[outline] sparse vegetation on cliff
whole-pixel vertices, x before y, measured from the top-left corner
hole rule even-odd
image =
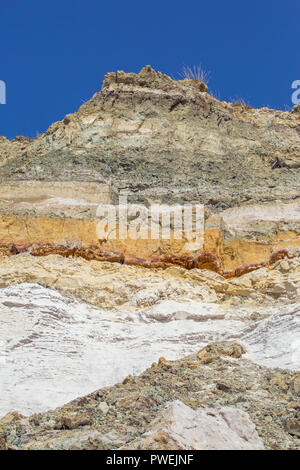
[[[192,67],[188,66],[184,66],[182,72],[183,79],[184,78],[186,78],[191,80],[200,81],[204,82],[207,85],[209,81],[210,76],[210,72],[205,71],[202,67],[201,65],[195,65]]]

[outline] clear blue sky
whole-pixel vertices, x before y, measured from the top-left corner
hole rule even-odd
[[[8,1],[0,0],[0,79],[7,83],[7,105],[0,105],[0,134],[12,138],[18,135],[33,137],[38,133],[44,132],[51,123],[62,119],[66,114],[74,111],[100,89],[104,73],[115,70],[138,71],[147,64],[176,78],[184,65],[200,64],[212,74],[209,85],[221,99],[229,100],[241,97],[254,107],[268,106],[280,109],[291,105],[291,82],[300,78],[300,0],[271,1],[265,0],[238,1],[164,0],[139,1],[131,0],[12,0]]]

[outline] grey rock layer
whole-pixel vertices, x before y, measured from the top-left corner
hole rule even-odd
[[[101,91],[97,93],[74,114],[67,115],[63,121],[55,123],[41,136],[33,140],[22,138],[10,142],[0,137],[0,180],[81,181],[92,181],[109,183],[116,198],[120,191],[127,192],[133,202],[150,203],[154,200],[167,203],[201,202],[216,211],[239,205],[265,201],[286,200],[299,196],[300,168],[300,123],[298,114],[265,109],[254,109],[244,106],[237,106],[217,100],[192,80],[175,81],[146,66],[139,74],[112,73],[105,77]]]

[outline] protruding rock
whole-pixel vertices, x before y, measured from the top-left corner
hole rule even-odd
[[[57,417],[55,425],[55,429],[75,429],[81,427],[81,426],[85,426],[93,424],[93,420],[90,414],[86,412],[80,413],[76,412],[69,412],[69,413],[65,411],[60,415]]]
[[[230,356],[234,358],[240,358],[246,351],[244,347],[237,343],[228,342],[230,343],[214,343],[207,346],[200,351],[197,356],[200,360],[200,361],[204,363],[208,363],[215,359],[217,359],[222,356]]]
[[[184,92],[184,89],[191,88],[196,92],[208,92],[208,87],[203,81],[195,79],[172,80],[168,75],[157,72],[149,65],[147,65],[138,73],[125,73],[123,70],[106,74],[103,81],[102,90],[104,90],[110,87],[114,88],[121,85],[153,89],[167,91],[173,91]]]
[[[264,449],[264,443],[258,435],[254,424],[250,419],[248,413],[234,408],[222,408],[218,409],[208,408],[198,409],[194,410],[178,400],[171,403],[162,411],[159,414],[152,423],[149,430],[138,439],[123,447],[122,449],[179,450],[260,450]]]
[[[298,104],[294,106],[292,110],[292,113],[299,114],[300,114],[300,104]]]

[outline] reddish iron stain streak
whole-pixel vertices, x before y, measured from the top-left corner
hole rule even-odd
[[[204,252],[195,257],[162,255],[161,258],[150,258],[150,259],[131,257],[127,257],[122,253],[112,253],[103,251],[96,246],[87,248],[81,247],[68,247],[60,245],[42,244],[27,245],[11,244],[9,245],[0,245],[0,253],[11,256],[27,252],[34,256],[44,256],[52,254],[57,254],[66,257],[81,257],[87,260],[91,260],[113,262],[118,262],[122,264],[147,267],[148,268],[166,268],[172,266],[180,266],[186,269],[191,269],[195,268],[211,270],[221,275],[226,278],[238,277],[246,273],[253,271],[262,267],[266,267],[285,257],[292,258],[286,250],[281,250],[273,254],[270,258],[268,262],[248,265],[243,265],[232,271],[224,271],[221,267],[219,262],[216,256],[208,252]]]

